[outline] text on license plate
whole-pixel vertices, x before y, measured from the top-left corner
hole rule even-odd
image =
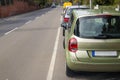
[[[113,57],[111,56],[117,56],[117,51],[94,51],[93,49],[92,54],[93,57],[98,56],[99,56],[103,57],[101,56],[106,57],[111,57],[109,56]]]

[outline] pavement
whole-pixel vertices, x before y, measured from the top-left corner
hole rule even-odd
[[[12,17],[8,17],[4,18],[0,18],[0,24],[4,22],[9,20],[10,18],[14,18]]]
[[[0,18],[0,24],[6,21],[8,21],[15,18],[15,16],[18,16],[16,15],[14,16],[8,16],[10,17]]]
[[[0,23],[3,23],[5,20],[5,18],[0,18]]]

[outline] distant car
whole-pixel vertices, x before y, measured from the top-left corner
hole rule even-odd
[[[61,26],[62,27],[64,27],[63,30],[63,35],[64,37],[65,28],[65,25],[66,27],[69,20],[71,14],[73,10],[77,9],[81,9],[81,10],[85,9],[89,9],[89,7],[85,6],[81,6],[75,5],[73,6],[69,6],[64,10],[63,15]]]
[[[55,3],[52,3],[51,8],[56,8],[56,7]]]
[[[120,71],[120,21],[120,13],[111,13],[110,11],[110,13],[106,11],[105,13],[98,10],[88,10],[84,11],[78,10],[74,10],[72,14],[73,16],[72,23],[69,28],[69,30],[66,30],[65,33],[65,37],[64,41],[66,60],[66,72],[67,76],[72,76],[73,71],[74,72],[81,71],[102,72],[116,72]]]

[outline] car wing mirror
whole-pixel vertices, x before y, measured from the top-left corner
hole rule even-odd
[[[65,29],[69,28],[68,27],[68,24],[64,23],[62,23],[61,26],[62,27]]]
[[[71,23],[68,23],[67,26],[67,28],[71,28]]]

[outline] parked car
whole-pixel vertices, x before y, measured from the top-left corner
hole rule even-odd
[[[68,31],[67,29],[65,32],[65,37],[64,42],[66,58],[66,75],[70,77],[73,72],[81,71],[100,72],[116,72],[120,71],[120,21],[120,13],[113,13],[105,12],[105,13],[98,10],[87,10],[83,11],[79,10],[74,10],[72,14],[73,16],[73,20],[72,18],[71,24]]]
[[[65,27],[66,26],[67,26],[70,16],[73,10],[77,9],[81,9],[81,10],[85,9],[89,9],[90,8],[84,5],[80,6],[76,5],[73,6],[69,6],[65,9],[63,13],[63,17],[61,25],[62,28],[63,26],[63,35],[64,37]]]
[[[56,4],[53,2],[51,6],[51,8],[56,8]]]

